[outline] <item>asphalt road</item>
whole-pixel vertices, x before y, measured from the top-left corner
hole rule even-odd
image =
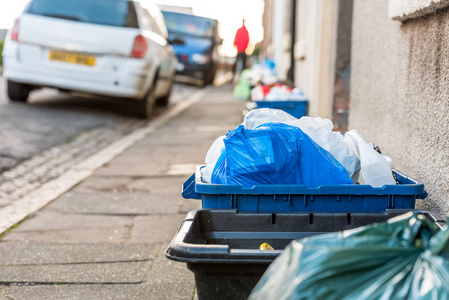
[[[89,97],[61,93],[55,90],[45,89],[32,92],[28,104],[9,102],[6,93],[6,80],[0,76],[0,172],[6,170],[24,160],[54,146],[67,142],[82,133],[97,128],[123,128],[125,123],[131,123],[130,131],[140,122],[144,125],[144,121],[137,119],[132,116],[130,103],[123,100]],[[174,87],[171,100],[175,103],[200,89],[194,85],[177,83]],[[163,109],[159,108],[156,113],[160,113]]]

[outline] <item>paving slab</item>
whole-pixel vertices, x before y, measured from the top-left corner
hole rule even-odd
[[[133,225],[131,217],[117,216],[81,215],[60,214],[51,212],[40,212],[35,216],[24,222],[17,228],[2,238],[2,241],[34,241],[49,242],[90,243],[113,242],[125,242],[129,240],[131,231]]]
[[[134,179],[127,177],[115,177],[95,176],[91,176],[82,182],[76,187],[72,190],[78,191],[93,192],[118,192],[126,190],[128,185]],[[71,195],[71,192],[66,193]]]
[[[48,209],[54,211],[77,214],[96,215],[122,215],[126,216],[158,214],[174,214],[179,213],[182,200],[182,196],[165,195],[161,194],[157,195],[142,193],[109,193],[99,192],[95,193],[73,192],[63,196],[49,206]],[[180,187],[177,194],[180,194]]]
[[[208,140],[206,143],[198,145],[190,144],[172,144],[169,146],[139,145],[118,157],[112,162],[106,165],[97,171],[96,175],[108,177],[116,176],[141,177],[153,177],[166,175],[171,164],[176,163],[186,163],[203,164],[208,149],[216,137]],[[198,142],[198,139],[193,139]]]
[[[160,139],[149,139],[153,136],[151,135],[136,144],[131,148],[126,151],[116,158],[124,156],[137,156],[141,158],[141,161],[146,161],[146,159],[150,159],[155,158],[159,160],[169,158],[173,154],[179,152],[179,148],[178,150],[170,148],[159,147],[158,143],[160,142]],[[110,164],[115,163],[115,160],[109,163]],[[146,167],[151,167],[151,164]]]
[[[177,285],[169,284],[159,284],[149,285],[137,284],[139,285],[131,284],[99,285],[95,284],[85,285],[80,284],[76,285],[69,285],[59,284],[50,286],[15,286],[5,287],[4,294],[11,298],[2,298],[0,293],[0,300],[22,299],[33,300],[62,300],[98,299],[105,300],[121,300],[140,299],[145,300],[149,299],[154,300],[166,300],[170,299],[191,300],[193,296],[187,291],[181,290]]]
[[[172,282],[174,283],[157,283],[145,286],[148,294],[148,298],[141,298],[144,299],[160,300],[175,299],[182,299],[189,300],[193,299],[195,291],[195,287],[194,283],[188,284],[177,282],[178,283]]]
[[[102,242],[120,243],[129,242],[131,235],[126,228],[124,229],[96,228],[91,229],[77,229],[54,231],[39,231],[17,232],[13,232],[1,240],[8,241],[37,242],[60,243],[104,243]]]
[[[39,284],[48,283],[111,283],[141,283],[152,262],[150,261],[141,261],[139,262],[103,263],[81,264],[44,265],[20,266],[2,266],[0,269],[0,283],[35,283]]]
[[[153,245],[145,244],[115,244],[111,243],[89,244],[71,244],[49,243],[41,243],[31,242],[27,243],[19,242],[0,242],[0,266],[26,265],[41,264],[54,264],[115,262],[138,261],[148,261],[154,259],[160,248]]]
[[[220,132],[217,136],[217,132],[209,133],[211,132],[203,132],[195,131],[188,134],[181,132],[175,132],[171,131],[159,132],[159,131],[152,136],[152,137],[145,141],[140,145],[137,146],[136,150],[138,150],[140,146],[145,146],[147,147],[150,143],[154,148],[154,146],[173,147],[181,147],[179,148],[182,152],[182,147],[191,145],[195,145],[199,141],[205,141],[226,133],[226,131]]]
[[[214,141],[216,139],[211,139],[207,146],[194,148],[192,149],[186,149],[182,152],[181,152],[176,153],[170,160],[171,165],[175,164],[188,163],[198,165],[204,165],[205,163],[205,159],[207,152]],[[192,172],[192,174],[194,170],[193,168]]]
[[[8,287],[6,286],[0,286],[0,300],[11,300],[11,298],[7,298]]]
[[[142,140],[140,143],[130,150],[131,152],[124,153],[123,155],[130,153],[129,155],[134,156],[139,155],[147,158],[151,157],[161,159],[170,159],[173,155],[187,151],[198,151],[198,149],[202,149],[203,147],[210,146],[209,143],[210,140],[215,140],[219,135],[211,135],[210,137],[201,139],[197,134],[193,133],[182,133],[189,136],[189,142],[183,143],[178,142],[180,141],[173,141],[162,147],[159,145],[159,141],[163,138],[152,140]],[[172,147],[174,143],[180,144],[180,148]]]
[[[4,293],[12,299],[43,300],[41,299],[52,300],[68,300],[91,299],[114,300],[143,299],[148,299],[148,294],[145,289],[142,289],[140,285],[128,284],[106,285],[97,284],[83,285],[81,284],[75,285],[57,284],[59,285],[41,286],[13,286],[7,287]]]
[[[165,243],[166,246],[173,238],[182,221],[185,217],[185,214],[175,214],[177,215],[153,216],[148,216],[136,217],[134,221],[134,225],[131,239],[131,243]]]
[[[125,300],[134,299],[152,299],[156,300],[177,299],[189,300],[193,298],[195,293],[193,273],[188,270],[185,264],[167,260],[161,250],[157,257],[151,266],[149,273],[146,274],[141,284],[116,284],[112,285],[106,284],[64,284],[60,282],[56,285],[22,286],[9,286],[4,288],[4,295],[14,299],[25,299],[29,300],[46,299],[50,300],[55,299],[100,299],[104,300],[111,299]],[[154,245],[158,248],[162,245]]]
[[[192,272],[188,270],[186,264],[184,263],[177,262],[167,259],[164,254],[165,248],[164,251],[159,254],[154,262],[146,280],[145,285],[153,287],[151,291],[151,297],[148,299],[176,299],[175,294],[183,298],[180,299],[192,299],[194,295],[195,285],[194,276]],[[164,294],[168,297],[163,298]]]
[[[73,192],[92,193],[102,192],[114,194],[121,193],[150,193],[154,195],[168,195],[179,196],[182,184],[187,178],[187,176],[183,175],[174,176],[170,175],[154,177],[140,177],[118,176],[105,176],[95,175],[90,177],[66,194],[72,194]]]
[[[138,156],[134,154],[129,154],[118,157],[111,163],[105,166],[95,173],[95,174],[106,176],[128,176],[132,177],[141,176],[151,176],[166,175],[169,165],[169,161],[161,159],[157,157],[147,157],[143,158]]]
[[[189,178],[183,174],[179,176],[167,176],[156,178],[137,178],[131,181],[127,186],[131,189],[140,192],[145,192],[157,195],[169,195],[180,196],[181,189],[181,185]]]
[[[31,217],[15,229],[13,232],[40,231],[44,231],[46,230],[51,231],[77,229],[83,229],[104,228],[119,227],[127,225],[131,227],[133,218],[117,216],[88,216],[82,215],[60,214],[52,212],[43,211]]]

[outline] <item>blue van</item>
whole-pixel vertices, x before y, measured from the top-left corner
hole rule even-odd
[[[168,39],[173,47],[178,59],[177,72],[179,74],[203,80],[205,85],[212,83],[214,79],[218,63],[218,54],[217,47],[222,44],[222,40],[219,35],[219,24],[218,20],[193,15],[166,11],[162,11],[165,19],[169,35]]]

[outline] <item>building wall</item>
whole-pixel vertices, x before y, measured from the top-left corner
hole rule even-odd
[[[351,54],[351,44],[352,22],[353,0],[339,0],[338,11],[338,18],[336,30],[337,32],[336,44],[337,42],[336,51],[336,62],[335,64],[337,73],[342,71],[350,64]]]
[[[264,58],[268,58],[273,57],[274,53],[272,43],[273,45],[273,18],[274,4],[274,0],[265,0],[264,12],[263,16],[264,36],[260,47],[260,51],[263,57]]]
[[[276,65],[276,74],[278,78],[283,81],[287,79],[287,74],[290,67],[291,29],[291,14],[292,0],[265,0],[265,7],[263,19],[264,29],[264,39],[261,44],[261,50],[262,58],[269,58],[274,60]]]
[[[273,14],[274,18],[273,29],[273,51],[274,49],[273,57],[276,65],[277,77],[282,80],[286,78],[283,73],[283,58],[282,60],[284,49],[283,45],[284,33],[284,24],[283,20],[284,20],[286,14],[285,7],[286,0],[276,0],[274,4]]]
[[[394,167],[408,175],[423,182],[429,195],[427,199],[417,201],[418,207],[437,211],[443,215],[447,214],[449,206],[449,51],[449,11],[446,9],[427,16],[409,20],[403,23],[391,19],[388,15],[388,0],[355,0],[354,5],[351,62],[351,95],[349,126],[356,129],[364,135],[365,139],[379,145],[384,153],[392,158]]]
[[[334,59],[334,69],[332,73],[336,74],[331,83],[334,89],[333,100],[333,114],[332,119],[336,130],[347,131],[350,96],[350,75],[351,45],[352,22],[353,0],[339,0],[338,8],[337,26],[335,26]]]
[[[309,115],[314,117],[319,116],[325,118],[332,118],[333,88],[334,77],[332,72],[335,68],[333,59],[335,50],[332,46],[335,42],[334,38],[336,33],[335,29],[337,25],[337,13],[338,1],[330,0],[300,0],[297,13],[297,32],[295,48],[295,84],[303,89],[309,100]]]

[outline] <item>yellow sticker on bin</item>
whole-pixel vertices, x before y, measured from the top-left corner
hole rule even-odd
[[[259,250],[275,250],[272,246],[267,243],[264,243],[260,245]]]

